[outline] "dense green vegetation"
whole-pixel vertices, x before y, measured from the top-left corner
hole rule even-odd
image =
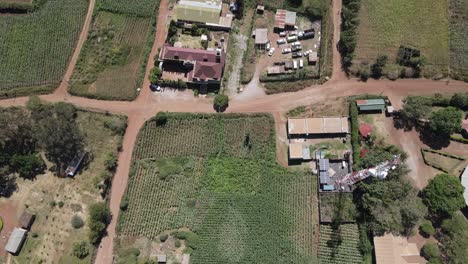
[[[88,5],[86,0],[48,0],[41,9],[28,15],[12,16],[0,16],[0,36],[2,36],[0,43],[0,87],[0,97],[10,97],[35,93],[42,93],[50,91],[58,86],[65,71],[79,35],[84,19]]]
[[[362,263],[362,257],[359,248],[359,232],[357,224],[343,224],[338,226],[322,225],[320,227],[320,239],[318,256],[321,263],[325,264],[329,263],[333,264],[350,263]]]
[[[89,241],[93,244],[97,244],[100,240],[104,233],[108,223],[110,222],[111,215],[109,207],[104,203],[98,203],[92,204],[89,208],[89,218],[88,225],[89,229],[88,233]]]
[[[71,80],[70,93],[77,95],[108,100],[133,100],[137,95],[137,89],[141,87],[145,70],[146,64],[153,41],[153,34],[155,30],[155,14],[159,1],[146,1],[142,0],[129,2],[125,1],[110,1],[102,0],[97,2],[97,6],[90,33],[81,53]]]
[[[457,211],[464,207],[465,204],[463,196],[464,189],[457,177],[446,174],[438,174],[435,178],[430,180],[428,186],[423,190],[423,194],[424,202],[427,206],[431,213],[440,217],[448,217],[453,215]]]
[[[228,106],[229,104],[229,97],[225,95],[219,94],[215,96],[214,101],[214,107],[217,112],[224,112]]]
[[[450,37],[449,41],[450,53],[450,74],[452,78],[464,80],[466,83],[468,80],[468,28],[465,23],[468,19],[468,2],[464,0],[449,0],[449,21]]]
[[[361,0],[343,0],[343,6],[341,15],[342,17],[342,30],[340,34],[340,39],[339,46],[340,52],[342,56],[342,64],[344,69],[348,69],[351,65],[354,57],[354,53],[356,46],[356,34],[357,28],[359,24],[359,19],[357,18],[361,3]]]
[[[174,235],[193,251],[191,258],[192,263],[309,263],[313,262],[313,231],[312,206],[306,199],[316,194],[316,178],[301,172],[290,172],[276,165],[275,159],[274,126],[272,118],[267,115],[215,115],[175,114],[167,113],[147,122],[138,137],[128,187],[125,197],[129,206],[120,214],[118,227],[121,235],[142,236],[160,240],[165,231],[186,227],[193,232],[179,232]]]
[[[38,10],[47,0],[36,0],[22,1],[0,0],[0,13],[10,13],[14,14],[27,13],[33,12]]]
[[[465,263],[468,258],[468,223],[463,215],[459,214],[455,214],[453,217],[443,221],[441,231],[440,237],[442,256],[446,263],[450,263],[459,264]]]

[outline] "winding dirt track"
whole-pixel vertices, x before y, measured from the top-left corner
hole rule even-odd
[[[211,100],[204,98],[169,96],[164,93],[154,94],[149,90],[148,74],[152,66],[152,59],[165,40],[167,27],[168,1],[162,0],[160,4],[155,41],[148,64],[143,88],[138,98],[134,102],[103,101],[72,96],[67,92],[68,82],[88,33],[93,13],[95,0],[90,0],[89,10],[76,48],[62,82],[53,94],[40,96],[41,99],[51,102],[65,101],[86,109],[109,112],[128,116],[129,124],[123,142],[123,149],[119,156],[119,164],[113,180],[110,202],[110,206],[113,217],[111,223],[107,229],[107,235],[102,241],[98,249],[95,264],[113,263],[113,242],[116,235],[115,231],[121,198],[126,188],[130,166],[131,157],[138,132],[145,120],[153,116],[159,111],[184,112],[214,112]],[[438,93],[450,93],[462,91],[468,92],[468,84],[463,82],[455,81],[442,82],[422,79],[390,81],[386,80],[370,80],[365,83],[352,79],[347,79],[341,69],[339,53],[336,48],[339,38],[340,12],[342,4],[341,0],[333,0],[333,11],[335,26],[334,32],[333,73],[331,80],[323,85],[309,87],[298,92],[267,95],[259,94],[253,97],[243,98],[233,97],[227,112],[240,112],[244,113],[257,112],[265,112],[272,113],[278,122],[285,111],[300,105],[319,103],[325,100],[333,100],[338,97],[366,93],[388,95],[398,110],[401,105],[401,100],[409,94],[427,95]],[[25,105],[28,99],[27,97],[1,100],[0,105],[2,107]]]

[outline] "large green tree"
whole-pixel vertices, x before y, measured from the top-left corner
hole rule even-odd
[[[432,113],[429,119],[429,125],[432,131],[438,134],[445,135],[449,135],[453,133],[458,130],[461,126],[462,116],[462,112],[454,107],[447,107]]]
[[[97,203],[90,206],[89,211],[89,221],[88,219],[89,232],[88,236],[91,243],[94,244],[98,243],[105,231],[105,229],[111,218],[110,208],[104,203]]]
[[[465,217],[459,214],[455,214],[452,218],[445,220],[442,224],[440,241],[442,253],[446,263],[459,264],[466,264],[468,259],[468,222]]]
[[[461,209],[465,205],[463,195],[464,189],[460,182],[458,178],[447,174],[438,174],[434,179],[430,180],[428,185],[423,191],[423,200],[429,209],[431,213],[438,217],[445,217],[453,215],[453,213]]]
[[[359,183],[357,188],[354,192],[358,210],[361,214],[361,218],[366,220],[369,229],[375,233],[382,234],[386,232],[390,232],[404,234],[409,234],[412,230],[427,213],[426,208],[417,194],[417,192],[408,181],[404,180],[404,176],[407,171],[401,168],[392,172],[386,180],[371,178],[365,182]]]
[[[428,98],[416,96],[408,96],[402,101],[404,102],[403,107],[401,113],[402,117],[409,121],[413,122],[419,120],[417,119],[426,118],[431,111],[431,108],[432,104],[430,99]]]

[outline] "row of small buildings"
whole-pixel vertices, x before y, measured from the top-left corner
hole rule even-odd
[[[10,253],[14,255],[18,254],[26,238],[28,231],[31,227],[35,219],[35,215],[30,213],[26,211],[24,211],[20,217],[19,220],[19,227],[15,227],[11,233],[9,237],[8,241],[5,247],[5,250]]]

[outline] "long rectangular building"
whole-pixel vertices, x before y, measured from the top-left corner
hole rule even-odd
[[[349,133],[348,117],[321,117],[317,118],[288,118],[288,134],[294,136],[303,135],[308,136],[306,135],[334,134],[345,134]]]

